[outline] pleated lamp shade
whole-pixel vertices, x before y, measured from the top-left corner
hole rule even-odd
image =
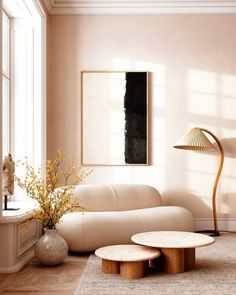
[[[216,150],[215,146],[212,144],[202,131],[198,128],[193,128],[180,139],[174,146],[174,148],[182,149],[184,150],[201,151],[212,150]]]

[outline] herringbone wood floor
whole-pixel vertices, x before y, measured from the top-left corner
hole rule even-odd
[[[11,274],[0,274],[0,293],[3,294],[13,295],[34,294],[53,295],[51,294],[65,295],[69,295],[73,294],[76,288],[88,258],[89,254],[80,255],[76,255],[71,253],[62,265],[51,267],[44,266],[38,263],[36,259],[34,259],[21,271],[17,273]]]

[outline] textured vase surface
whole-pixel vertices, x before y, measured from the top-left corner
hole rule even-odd
[[[40,238],[36,244],[35,249],[35,255],[38,260],[42,263],[46,265],[56,265],[62,263],[65,258],[67,257],[68,253],[68,247],[67,243],[58,233],[57,229],[45,229],[45,234]]]

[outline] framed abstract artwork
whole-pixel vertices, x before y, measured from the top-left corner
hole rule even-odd
[[[82,145],[81,153],[82,165],[148,165],[148,72],[114,71],[83,71],[81,74],[81,96],[82,102],[81,107],[82,113],[81,117],[82,135],[81,141]]]

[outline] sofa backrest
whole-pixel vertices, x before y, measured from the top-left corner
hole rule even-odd
[[[157,207],[162,205],[162,200],[160,194],[155,188],[148,185],[136,184],[116,184],[114,185],[78,185],[75,190],[75,197],[78,196],[81,202],[81,206],[85,207],[89,211],[120,211],[138,209],[144,208]]]

